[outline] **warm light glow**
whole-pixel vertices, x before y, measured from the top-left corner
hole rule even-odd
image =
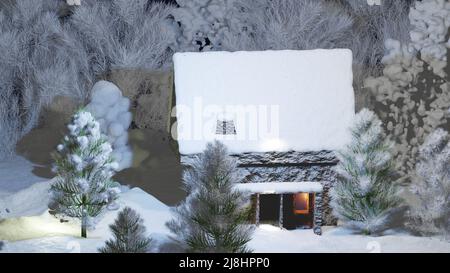
[[[77,223],[62,223],[56,218],[46,212],[42,215],[38,216],[25,217],[5,219],[0,222],[0,240],[4,240],[13,241],[55,236],[79,236],[80,232],[80,225]]]
[[[267,231],[280,231],[280,227],[273,226],[273,225],[266,224],[262,224],[258,226],[261,229]]]
[[[309,212],[309,193],[298,193],[294,195],[294,213],[297,214],[308,214]]]

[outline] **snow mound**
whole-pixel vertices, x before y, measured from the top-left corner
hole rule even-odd
[[[342,149],[349,139],[348,128],[355,113],[354,94],[352,83],[352,52],[347,49],[337,49],[327,50],[319,49],[299,51],[289,50],[276,51],[176,53],[174,57],[177,128],[177,138],[181,154],[195,154],[203,151],[206,143],[216,139],[222,141],[232,153],[251,152],[284,151],[292,150],[301,151],[336,150]],[[220,133],[227,130],[232,133]]]
[[[11,218],[26,216],[40,215],[48,209],[49,195],[48,193],[50,188],[51,181],[45,181],[36,183],[25,189],[19,191],[13,194],[7,196],[0,199],[0,219]]]
[[[131,112],[129,112],[130,103],[129,99],[123,96],[121,90],[113,83],[106,81],[99,81],[93,86],[91,94],[91,102],[86,106],[86,110],[92,113],[92,114],[100,124],[100,127],[103,134],[106,135],[113,148],[113,156],[119,164],[118,171],[129,167],[132,165],[132,152],[130,148],[127,144],[128,138],[128,132],[127,132],[132,120]]]
[[[19,191],[27,188],[35,183],[40,182],[47,180],[46,178],[39,177],[33,174],[34,164],[23,157],[15,155],[8,159],[9,160],[0,161],[0,199],[6,196],[10,195]],[[0,219],[1,217],[1,211],[0,213]]]

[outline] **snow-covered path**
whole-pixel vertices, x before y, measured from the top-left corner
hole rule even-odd
[[[292,231],[282,230],[276,227],[267,225],[261,225],[256,231],[253,239],[248,245],[257,252],[278,252],[283,253],[287,252],[300,253],[340,253],[344,252],[371,253],[377,253],[384,252],[388,253],[397,252],[443,252],[450,253],[450,242],[437,238],[411,236],[405,233],[392,233],[387,235],[376,237],[352,234],[349,230],[338,227],[324,227],[322,236],[315,235],[311,230],[296,230]]]

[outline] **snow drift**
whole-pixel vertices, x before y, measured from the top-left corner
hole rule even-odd
[[[132,163],[132,152],[128,144],[128,132],[127,132],[132,120],[132,114],[129,112],[130,102],[128,98],[122,96],[122,92],[117,86],[110,82],[104,81],[99,81],[93,86],[91,94],[91,102],[86,106],[86,110],[92,113],[92,114],[100,124],[101,132],[107,136],[109,143],[113,146],[113,151],[112,155],[119,164],[118,170],[121,170],[130,167]]]

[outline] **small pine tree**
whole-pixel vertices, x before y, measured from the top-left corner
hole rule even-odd
[[[236,171],[236,162],[228,156],[226,147],[217,141],[213,144],[209,143],[202,155],[198,156],[193,163],[192,167],[184,173],[183,182],[188,195],[185,201],[174,210],[175,218],[166,224],[171,232],[176,235],[176,239],[188,252],[219,253],[231,253],[250,252],[246,245],[251,239],[252,227],[247,224],[249,210],[247,206],[249,200],[247,196],[235,189],[234,185],[239,182]]]
[[[113,185],[115,184],[111,179],[117,167],[117,163],[111,158],[110,154],[112,150],[111,146],[104,138],[101,134],[99,125],[88,111],[81,110],[73,116],[72,121],[68,126],[69,134],[64,137],[63,143],[57,146],[57,153],[54,154],[55,165],[54,170],[57,175],[56,181],[51,187],[51,202],[49,206],[56,214],[60,214],[81,219],[82,223],[81,232],[82,237],[87,237],[86,229],[90,219],[100,214],[105,206],[112,203],[116,198],[119,190]]]
[[[444,129],[437,129],[428,136],[424,143],[420,148],[419,155],[420,160],[416,167],[416,175],[410,188],[417,198],[417,202],[412,203],[410,207],[411,226],[415,230],[422,234],[427,235],[438,234],[450,236],[450,141],[450,136]]]
[[[352,139],[344,151],[341,151],[338,155],[340,161],[336,169],[338,180],[336,184],[331,191],[333,213],[339,220],[343,221],[346,226],[359,230],[366,234],[371,234],[379,231],[386,226],[389,219],[392,214],[399,206],[401,201],[397,193],[397,186],[395,182],[392,167],[390,148],[390,143],[384,140],[384,134],[381,122],[375,114],[367,109],[364,109],[356,115],[355,121],[351,129]]]
[[[98,250],[102,253],[146,253],[151,242],[151,238],[145,237],[146,229],[143,224],[143,220],[138,213],[126,206],[118,215],[118,216],[113,224],[109,226],[113,234],[114,238],[109,240],[104,244],[106,245]]]

